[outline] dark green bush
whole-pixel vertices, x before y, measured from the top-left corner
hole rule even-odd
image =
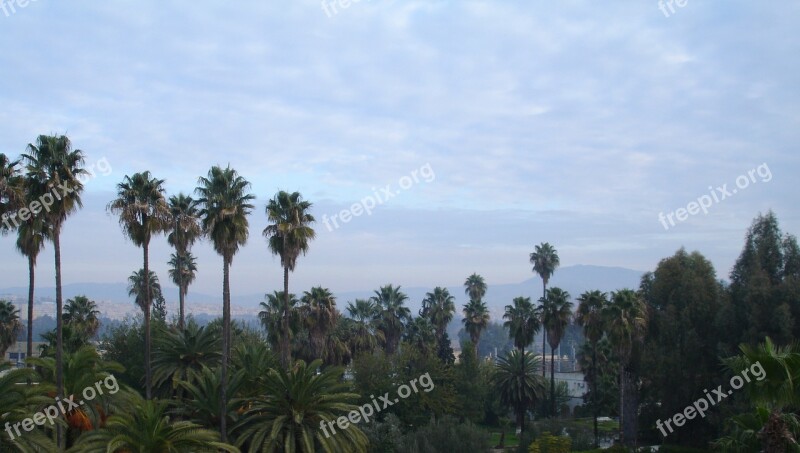
[[[489,434],[477,426],[469,422],[459,423],[456,417],[445,416],[436,421],[402,437],[397,444],[396,453],[432,453],[445,452],[474,453],[487,453],[490,448],[490,438]]]

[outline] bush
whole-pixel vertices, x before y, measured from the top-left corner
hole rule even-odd
[[[688,447],[677,446],[667,445],[662,445],[659,449],[659,453],[702,453],[706,451],[706,450]]]
[[[396,448],[396,453],[433,453],[450,451],[468,453],[486,453],[490,448],[490,436],[484,430],[469,422],[461,423],[454,417],[446,416],[436,421],[402,437],[398,442]]]
[[[539,439],[530,445],[528,449],[529,453],[568,453],[571,449],[571,439],[568,437],[554,436],[547,432],[543,432]]]
[[[394,453],[399,440],[402,435],[401,428],[401,420],[394,414],[388,413],[383,422],[377,421],[363,425],[361,429],[367,437],[369,441],[368,453]]]

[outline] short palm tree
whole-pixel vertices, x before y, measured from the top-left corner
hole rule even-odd
[[[196,258],[189,250],[181,254],[175,253],[171,254],[170,260],[168,263],[170,267],[168,271],[171,279],[179,289],[179,322],[178,327],[182,329],[185,325],[185,301],[190,284],[195,281],[197,269]]]
[[[272,370],[265,378],[262,396],[255,399],[234,430],[237,434],[237,445],[251,452],[276,452],[280,451],[310,453],[319,451],[332,452],[366,452],[368,441],[363,432],[355,425],[340,431],[336,425],[336,419],[358,408],[355,404],[359,396],[348,391],[349,387],[342,379],[343,370],[339,368],[327,368],[318,373],[323,361],[317,360],[309,364],[299,360],[290,371],[282,368]]]
[[[240,452],[237,448],[219,441],[219,434],[188,421],[173,421],[167,411],[168,402],[132,398],[131,407],[126,411],[121,411],[109,417],[105,426],[100,429],[87,433],[80,437],[78,443],[68,451],[77,453],[102,451],[110,452],[188,453],[203,452],[215,453],[221,450],[228,452]]]
[[[604,334],[604,325],[602,313],[608,301],[606,293],[597,290],[585,292],[577,299],[579,303],[575,318],[577,324],[583,327],[584,335],[588,342],[591,349],[592,365],[592,374],[591,378],[592,386],[592,398],[595,445],[598,445],[599,437],[597,419],[598,415],[597,394],[597,347]]]
[[[380,313],[377,305],[373,300],[367,299],[357,299],[353,302],[349,302],[347,308],[348,315],[353,321],[353,330],[350,342],[350,348],[353,356],[357,356],[360,352],[373,352],[385,339],[382,331],[378,330],[377,325],[377,319]]]
[[[265,300],[260,303],[261,310],[258,314],[259,319],[267,334],[267,338],[271,346],[280,353],[282,352],[281,346],[284,340],[283,332],[284,315],[287,311],[290,315],[289,326],[290,341],[293,336],[300,328],[300,315],[297,308],[299,301],[294,294],[290,294],[288,298],[285,297],[282,291],[275,291],[271,294],[265,294]],[[286,305],[288,299],[288,307]]]
[[[201,327],[190,319],[188,325],[183,329],[171,329],[157,338],[153,355],[153,380],[156,388],[170,381],[172,390],[179,390],[178,382],[189,380],[189,370],[199,370],[203,367],[214,367],[220,364],[220,339],[215,332],[207,327]]]
[[[375,295],[370,299],[378,305],[378,317],[377,315],[378,328],[383,334],[385,341],[385,349],[388,354],[392,354],[396,351],[403,333],[405,322],[411,320],[410,309],[404,305],[408,298],[406,294],[402,292],[400,286],[395,287],[390,284],[382,287],[374,292]]]
[[[0,361],[4,357],[7,350],[16,340],[23,327],[19,319],[19,311],[9,300],[0,300]]]
[[[542,297],[546,297],[547,285],[555,270],[560,264],[560,260],[556,248],[546,242],[539,245],[535,246],[535,251],[530,254],[530,262],[533,266],[532,270],[541,277],[543,285],[543,293]],[[545,350],[546,336],[547,332],[543,330],[542,347],[542,354],[544,358]],[[546,366],[542,370],[544,377]]]
[[[157,275],[152,271],[147,272],[149,277],[145,278],[145,274],[143,269],[139,269],[131,274],[128,279],[128,295],[134,298],[134,302],[144,313],[146,308],[148,294],[151,299],[158,299],[163,296],[162,289]]]
[[[290,316],[288,307],[289,288],[288,290],[289,272],[294,271],[298,257],[308,251],[310,241],[315,238],[315,231],[311,226],[315,221],[314,217],[309,213],[312,203],[304,200],[299,192],[289,193],[281,190],[268,203],[266,209],[267,218],[270,223],[264,230],[263,234],[268,240],[270,252],[280,257],[284,273],[283,278],[284,287],[282,292],[288,301],[283,305],[288,309],[284,312],[282,331],[283,337],[281,345],[281,359],[283,367],[289,367],[291,360],[291,351],[289,326]]]
[[[18,424],[46,405],[52,404],[53,398],[47,395],[54,388],[49,384],[41,382],[37,385],[26,385],[30,382],[40,380],[33,369],[12,369],[13,365],[9,362],[0,360],[0,426],[14,425]],[[46,452],[57,451],[56,445],[44,431],[37,429],[30,432],[20,432],[24,435],[18,436],[14,432],[14,440],[10,438],[4,428],[0,433],[0,451],[12,453]],[[50,430],[51,426],[47,423],[43,429]]]
[[[454,316],[455,310],[454,298],[446,288],[436,287],[432,292],[428,292],[422,302],[422,307],[420,311],[420,315],[429,319],[433,325],[436,333],[437,341],[441,341],[446,332],[447,326]]]
[[[110,213],[119,216],[119,222],[126,237],[143,250],[143,292],[140,305],[144,314],[145,342],[145,383],[147,400],[152,398],[151,338],[151,312],[153,297],[150,291],[149,247],[152,236],[165,231],[169,228],[169,212],[164,193],[164,181],[153,177],[148,170],[124,177],[122,182],[117,185],[117,197],[108,204],[107,208]]]
[[[231,396],[223,407],[220,399],[221,393],[219,389],[221,385],[221,367],[211,368],[203,366],[198,369],[193,369],[188,372],[187,380],[178,382],[182,393],[186,396],[178,406],[176,411],[187,419],[204,427],[214,427],[220,425],[219,416],[224,412],[227,420],[226,426],[234,426],[246,402],[236,397],[244,382],[245,371],[241,370],[231,372],[227,384],[226,394]]]
[[[315,359],[322,359],[325,347],[326,339],[335,327],[338,321],[340,314],[336,307],[336,303],[335,298],[329,289],[321,287],[314,287],[309,291],[305,291],[301,301],[303,304],[300,308],[300,313],[308,331],[313,355]]]
[[[505,312],[503,316],[504,322],[504,327],[509,331],[509,336],[513,341],[515,346],[520,352],[520,354],[524,354],[526,346],[530,344],[533,340],[535,335],[541,328],[540,317],[537,309],[533,306],[529,297],[517,297],[513,299],[513,304],[505,306]]]
[[[71,325],[76,329],[82,331],[82,335],[89,339],[94,337],[97,333],[100,327],[100,322],[98,316],[100,313],[95,302],[89,299],[85,296],[81,295],[67,300],[64,316],[64,322]]]
[[[435,327],[427,317],[419,316],[409,320],[406,324],[402,339],[408,344],[425,355],[436,350],[437,346],[437,340]]]
[[[185,321],[185,299],[189,284],[193,281],[196,268],[194,260],[190,252],[191,247],[200,236],[202,232],[199,222],[199,211],[196,200],[185,194],[181,193],[170,197],[168,202],[170,214],[170,232],[168,236],[168,243],[174,247],[176,252],[172,256],[170,263],[175,273],[169,273],[179,290],[179,328],[183,330]]]
[[[463,306],[463,313],[464,317],[462,321],[466,332],[470,335],[470,340],[473,344],[477,358],[478,345],[482,332],[488,325],[490,321],[490,314],[486,303],[478,299],[474,299]]]
[[[648,322],[647,307],[643,300],[632,289],[622,289],[611,294],[610,302],[605,306],[602,315],[607,336],[619,361],[620,416],[620,441],[623,445],[632,439],[625,440],[625,430],[634,423],[625,416],[625,395],[628,381],[626,372],[634,345],[643,341]]]
[[[554,373],[555,363],[554,359],[555,351],[558,347],[572,318],[572,304],[569,293],[559,288],[552,288],[546,291],[542,311],[543,325],[547,332],[548,342],[551,349],[551,390],[552,414],[556,416],[557,412],[555,394],[555,382]]]
[[[61,245],[60,241],[62,228],[68,217],[82,207],[81,195],[84,188],[80,178],[87,173],[83,168],[85,154],[80,150],[73,150],[70,140],[65,136],[51,136],[41,135],[37,137],[36,144],[28,144],[26,153],[21,156],[27,168],[26,185],[30,193],[30,198],[48,197],[52,202],[49,211],[41,214],[50,226],[51,238],[53,242],[54,252],[56,299],[56,361],[59,365],[56,382],[56,394],[63,397],[63,377],[60,372],[63,359],[63,340],[62,336],[63,324],[62,314],[63,308],[63,300],[61,270]],[[57,443],[62,446],[61,431],[60,426],[57,431]]]
[[[198,202],[201,209],[200,214],[202,230],[211,241],[215,250],[223,259],[223,324],[222,347],[222,382],[220,387],[222,407],[226,406],[227,373],[231,347],[230,282],[229,272],[233,257],[246,242],[249,236],[249,223],[247,217],[254,207],[250,202],[256,197],[249,193],[250,183],[229,166],[224,169],[215,165],[209,171],[207,177],[199,177],[196,191],[200,196]],[[220,415],[220,430],[223,442],[227,440],[226,435],[227,431],[225,414]]]
[[[501,405],[512,408],[516,417],[516,421],[520,434],[524,429],[526,411],[537,401],[543,399],[546,389],[546,381],[538,373],[538,368],[542,366],[540,357],[535,357],[530,353],[525,353],[519,350],[511,350],[506,356],[498,358],[492,378],[492,382],[500,397]]]
[[[240,396],[248,398],[257,396],[263,384],[263,379],[271,370],[279,365],[279,361],[277,355],[274,351],[270,350],[266,343],[260,341],[237,345],[232,351],[232,368],[233,372],[243,371],[244,375],[243,381],[240,390]]]

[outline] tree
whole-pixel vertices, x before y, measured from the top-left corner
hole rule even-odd
[[[131,274],[128,279],[128,295],[134,298],[135,304],[141,309],[144,315],[146,307],[148,294],[151,299],[157,299],[162,297],[162,289],[158,277],[153,271],[149,271],[146,279],[143,268]]]
[[[290,294],[288,298],[284,296],[282,291],[275,291],[271,294],[265,294],[265,300],[260,303],[261,310],[258,315],[260,321],[267,333],[267,339],[273,348],[281,352],[281,348],[284,330],[282,328],[284,320],[284,314],[288,311],[290,315],[289,326],[290,338],[300,329],[300,315],[297,309],[299,301],[294,294]],[[286,305],[288,300],[288,308]]]
[[[548,342],[551,349],[551,391],[552,413],[555,417],[557,413],[555,394],[555,385],[554,372],[555,364],[554,357],[555,351],[558,347],[565,332],[566,327],[570,322],[572,318],[572,305],[569,293],[559,288],[552,288],[546,291],[546,295],[542,301],[542,316],[544,328],[547,332]]]
[[[174,247],[176,251],[172,256],[169,263],[172,267],[170,275],[179,290],[179,328],[183,330],[185,321],[185,298],[187,294],[189,285],[194,279],[196,268],[196,264],[190,251],[191,247],[200,236],[202,232],[199,222],[198,202],[189,196],[182,193],[169,197],[169,208],[171,219],[168,240],[169,244]]]
[[[95,336],[99,330],[100,324],[98,316],[100,313],[97,309],[96,303],[85,296],[81,295],[68,300],[65,307],[64,320],[65,324],[69,324],[81,331],[86,338],[91,338]]]
[[[10,301],[0,299],[0,362],[4,356],[7,350],[16,340],[23,326],[19,320],[19,311]]]
[[[144,314],[145,342],[145,375],[146,399],[152,399],[152,371],[150,362],[151,346],[151,312],[153,295],[150,291],[149,247],[152,236],[165,231],[169,228],[169,211],[164,195],[163,180],[152,177],[149,171],[145,171],[124,177],[122,182],[117,185],[117,198],[111,201],[107,208],[110,213],[119,216],[119,222],[126,237],[143,250],[142,288],[145,292],[136,300]]]
[[[402,292],[400,286],[395,287],[390,284],[381,287],[373,293],[375,294],[371,299],[378,307],[378,329],[382,332],[385,339],[385,349],[388,354],[392,354],[396,351],[404,329],[404,323],[411,319],[410,310],[404,304],[408,298],[406,294]]]
[[[528,408],[538,400],[542,399],[546,388],[546,380],[538,375],[538,368],[542,365],[541,360],[530,353],[525,353],[518,350],[512,350],[506,356],[498,358],[493,378],[493,383],[500,396],[501,405],[512,408],[516,417],[517,426],[521,434],[524,430],[525,420],[525,414]]]
[[[464,317],[462,321],[466,330],[470,337],[470,341],[475,345],[474,350],[477,358],[478,345],[483,331],[488,325],[490,321],[490,314],[488,308],[484,302],[480,300],[472,300],[463,306],[463,313]]]
[[[197,271],[196,258],[189,250],[182,254],[172,253],[168,263],[170,267],[168,271],[171,279],[179,288],[179,328],[184,328],[185,324],[185,301],[189,286],[195,280]]]
[[[366,452],[367,438],[356,425],[337,431],[337,419],[359,409],[354,403],[359,395],[348,392],[348,384],[342,380],[343,369],[337,368],[328,368],[318,371],[322,364],[321,359],[308,364],[300,360],[290,369],[280,368],[271,370],[264,380],[262,395],[255,399],[234,430],[237,434],[237,446],[252,452],[271,452],[286,451],[310,453],[319,451],[334,452],[342,451],[353,452]]]
[[[374,300],[366,299],[357,299],[353,302],[349,302],[346,309],[350,317],[353,321],[353,330],[350,342],[350,349],[353,356],[357,356],[360,352],[373,352],[377,348],[379,344],[385,342],[385,338],[383,332],[378,329],[378,317],[380,312],[378,307]]]
[[[611,294],[611,301],[606,305],[603,315],[606,332],[619,362],[620,412],[620,442],[626,445],[633,443],[636,432],[636,401],[629,401],[626,408],[626,394],[631,394],[634,390],[632,377],[626,369],[629,364],[633,348],[642,342],[647,328],[648,315],[646,305],[634,291],[629,289],[622,289]]]
[[[204,367],[214,367],[220,364],[220,339],[216,332],[206,327],[201,327],[190,318],[188,325],[183,329],[171,329],[156,339],[153,357],[153,378],[155,387],[159,387],[169,382],[173,391],[178,390],[180,381],[189,381],[189,372],[193,370],[198,371]]]
[[[465,288],[465,294],[469,296],[469,301],[481,301],[485,295],[487,290],[487,286],[483,277],[475,273],[473,273],[466,279],[464,284]]]
[[[541,277],[543,284],[543,297],[546,297],[547,285],[555,270],[560,264],[560,260],[556,248],[546,242],[539,245],[535,246],[535,251],[530,254],[530,262],[533,266],[533,271]],[[543,331],[542,346],[542,354],[544,357],[545,349],[546,335],[547,331]],[[542,370],[544,376],[546,366]],[[551,367],[554,365],[551,362]]]
[[[266,214],[270,224],[264,229],[263,234],[268,240],[269,248],[274,255],[279,255],[284,272],[284,295],[287,299],[285,306],[288,310],[288,298],[289,294],[288,285],[290,271],[294,271],[298,257],[307,253],[310,241],[315,238],[315,231],[310,225],[316,221],[309,211],[313,204],[304,200],[299,192],[288,193],[280,190],[268,203],[266,209]],[[281,347],[281,360],[284,367],[290,366],[291,358],[289,323],[290,313],[286,310],[283,317],[283,339]]]
[[[529,297],[518,297],[513,299],[513,305],[509,305],[505,306],[505,312],[503,318],[505,320],[503,324],[504,328],[508,330],[509,337],[513,339],[515,347],[523,354],[525,347],[531,343],[536,333],[541,327],[538,310],[534,308]]]
[[[19,160],[13,161],[4,154],[0,152],[0,234],[6,234],[13,229],[12,222],[8,221],[9,217],[15,216],[17,210],[24,201],[26,195],[22,177],[20,175]]]
[[[455,310],[454,298],[446,288],[436,287],[432,292],[428,292],[422,302],[422,307],[420,311],[420,315],[429,319],[433,325],[435,329],[437,339],[440,343],[443,337],[446,332],[447,326],[454,316]]]
[[[226,407],[227,369],[230,356],[231,329],[230,308],[230,289],[229,270],[234,256],[241,246],[245,244],[249,236],[247,216],[253,208],[251,201],[256,197],[246,191],[250,188],[250,183],[229,166],[224,169],[214,165],[209,171],[207,177],[199,177],[196,192],[202,197],[197,201],[202,208],[199,214],[203,231],[210,239],[216,252],[223,257],[223,317],[222,358],[221,407]],[[226,442],[226,417],[224,413],[220,415],[220,429],[222,440]]]
[[[33,369],[12,369],[13,365],[9,362],[0,360],[0,426],[11,426],[18,425],[37,410],[53,402],[53,398],[47,395],[54,389],[51,385],[43,382],[36,385],[26,385],[40,379]],[[19,437],[11,429],[14,439],[10,438],[7,431],[3,429],[0,433],[0,451],[14,453],[26,453],[38,451],[56,451],[56,445],[44,431],[38,429],[28,432],[21,431]],[[44,429],[49,430],[51,425],[47,424]]]
[[[578,299],[579,304],[575,318],[577,324],[583,327],[585,337],[591,349],[591,355],[592,365],[591,369],[592,401],[593,420],[595,443],[597,447],[599,440],[597,419],[598,417],[597,386],[597,352],[598,344],[604,334],[604,326],[602,314],[605,307],[608,303],[607,294],[598,290],[584,292]]]
[[[335,327],[339,319],[340,314],[336,307],[336,303],[335,298],[328,288],[314,287],[309,291],[305,291],[301,300],[303,304],[300,308],[301,317],[304,321],[305,325],[308,330],[312,349],[312,355],[316,358],[322,359],[324,351],[326,338]]]
[[[62,337],[63,321],[62,317],[63,301],[61,271],[61,252],[60,237],[63,226],[69,216],[83,206],[81,196],[84,187],[80,178],[87,173],[83,168],[84,156],[82,150],[73,150],[70,140],[65,136],[51,136],[41,135],[37,137],[36,144],[28,144],[26,153],[21,156],[27,168],[26,182],[31,198],[52,200],[49,211],[41,214],[50,226],[54,251],[56,298],[56,335],[57,339],[56,356],[57,368],[56,395],[63,398],[63,377],[61,373],[63,348]],[[61,429],[57,427],[57,445],[62,446]]]

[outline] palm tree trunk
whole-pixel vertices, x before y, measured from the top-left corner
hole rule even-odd
[[[544,358],[545,358],[546,344],[546,330],[544,326],[542,321],[542,347],[543,369],[543,377],[546,377],[546,364]],[[543,278],[543,299],[546,295],[546,282]],[[552,363],[551,366],[552,368]]]
[[[289,267],[285,264],[284,269],[284,314],[282,324],[282,339],[283,337],[281,355],[282,366],[286,369],[290,366],[291,359],[289,327],[289,316],[290,314],[288,285],[289,279]]]
[[[595,448],[599,448],[598,421],[597,392],[597,376],[596,353],[597,344],[596,343],[593,345],[592,356],[592,393],[593,419],[594,432],[595,444]]]
[[[60,238],[60,225],[54,225],[53,230],[53,237],[55,264],[56,296],[56,390],[57,396],[63,398],[64,394],[63,379],[63,319],[62,315],[63,305],[62,292],[61,271]],[[65,446],[62,426],[58,423],[57,428],[57,445],[59,449],[63,450]]]
[[[526,409],[522,408],[521,409],[517,411],[517,426],[519,427],[520,431],[520,435],[524,432],[525,414],[525,410]]]
[[[143,263],[145,294],[144,321],[145,335],[145,349],[144,353],[145,367],[146,400],[152,400],[152,379],[151,360],[150,356],[151,350],[151,306],[152,302],[151,297],[149,271],[149,240],[145,240],[143,247]]]
[[[625,391],[624,390],[625,383],[624,372],[624,365],[620,364],[619,375],[619,392],[620,396],[619,419],[620,419],[619,426],[619,430],[620,444],[625,446],[624,431],[624,425],[625,421],[624,414],[624,401],[625,403],[624,395]]]
[[[31,358],[33,354],[33,348],[32,344],[33,340],[33,311],[34,299],[35,277],[35,259],[33,255],[28,256],[29,274],[29,283],[28,300],[27,315],[28,319],[27,324],[27,339],[26,358]]]
[[[555,347],[551,347],[551,400],[552,416],[556,418],[558,413],[556,409],[555,391],[554,370],[554,357]]]
[[[179,291],[179,330],[184,331],[184,322],[185,318],[184,309],[185,296],[183,280],[183,257],[179,257],[178,267]]]
[[[227,256],[223,258],[224,263],[223,276],[223,344],[222,363],[220,417],[220,430],[222,442],[227,442],[227,432],[226,428],[227,420],[227,383],[228,365],[230,354],[230,291],[229,276],[230,260]]]

